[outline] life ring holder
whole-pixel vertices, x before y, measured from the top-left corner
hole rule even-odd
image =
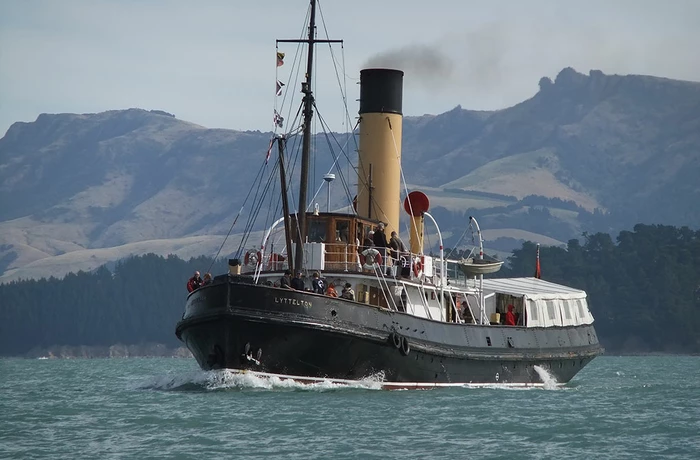
[[[244,257],[244,265],[253,265],[258,266],[261,264],[262,260],[261,252],[253,249],[247,251]]]
[[[376,266],[381,265],[382,263],[382,257],[380,252],[376,249],[371,247],[361,252],[361,262],[364,269],[369,270],[374,270]]]
[[[413,269],[414,275],[415,277],[419,277],[420,273],[422,272],[423,266],[421,260],[422,259],[417,259],[415,263],[413,265]]]

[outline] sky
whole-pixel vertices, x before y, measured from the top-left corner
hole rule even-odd
[[[287,88],[298,89],[289,74],[294,68],[296,44],[280,44],[279,50],[286,53],[284,67],[275,66],[275,38],[298,38],[303,31],[309,0],[200,0],[0,0],[0,136],[16,121],[34,121],[40,113],[90,113],[135,107],[168,111],[180,118],[209,128],[272,131],[272,112],[280,100],[275,95],[275,80],[287,82]],[[700,82],[700,0],[592,0],[582,1],[550,0],[352,0],[320,0],[319,38],[344,39],[343,47],[335,46],[332,54],[339,67],[337,75],[327,45],[319,45],[319,62],[315,92],[317,102],[334,99],[321,114],[336,132],[349,124],[340,105],[337,87],[346,87],[349,116],[357,116],[359,70],[369,66],[395,66],[404,71],[404,115],[440,114],[459,105],[467,109],[490,110],[508,107],[535,95],[541,76],[553,78],[566,66],[586,74],[593,68],[608,74],[644,74]]]

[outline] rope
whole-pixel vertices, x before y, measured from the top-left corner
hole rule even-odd
[[[334,168],[336,168],[340,177],[347,197],[349,198],[350,204],[352,204],[352,197],[350,194],[349,188],[341,169],[336,167],[340,156],[336,156],[331,144],[328,142],[330,152],[334,159],[333,163],[327,173],[331,173]],[[307,206],[307,211],[323,188],[323,184],[321,184]],[[317,107],[314,105],[318,114],[318,118],[322,121],[323,128],[329,128],[320,114]],[[344,152],[350,137],[348,137],[345,144],[340,147],[341,152]],[[331,134],[331,138],[336,141],[336,144],[340,145],[335,137]],[[353,134],[359,125],[359,121],[353,129]],[[324,130],[325,136],[327,140],[329,139],[328,133]]]
[[[215,261],[219,256],[227,240],[230,236],[232,232],[234,227],[238,220],[250,196],[252,189],[251,187],[248,193],[241,208],[236,216],[225,237],[212,261],[210,265],[207,270],[209,273]],[[261,175],[267,163],[265,161],[261,166],[256,176],[256,182]]]

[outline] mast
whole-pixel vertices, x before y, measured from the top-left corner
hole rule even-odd
[[[303,243],[305,242],[307,233],[306,220],[306,210],[311,138],[311,124],[313,113],[313,96],[311,88],[314,49],[316,0],[311,0],[311,7],[308,40],[308,49],[306,79],[302,86],[304,112],[303,148],[302,152],[301,167],[300,186],[297,223],[298,223],[297,242],[295,257],[295,267],[299,270],[303,268]]]
[[[289,269],[294,274],[294,267],[291,251],[291,239],[289,217],[289,210],[287,193],[287,189],[285,167],[284,146],[286,139],[283,135],[278,140],[278,148],[280,167],[280,175],[282,196],[283,214],[285,233],[285,242],[288,248],[287,257]]]
[[[316,0],[310,0],[311,7],[308,34],[308,38],[299,40],[277,40],[278,43],[308,43],[307,65],[305,79],[302,83],[303,103],[304,107],[303,111],[304,117],[302,153],[301,164],[299,202],[298,207],[297,226],[298,230],[295,235],[296,247],[294,265],[296,271],[303,270],[303,245],[306,239],[307,229],[306,222],[307,194],[309,170],[311,143],[311,123],[313,115],[314,100],[311,86],[313,65],[314,47],[315,43],[342,43],[342,40],[319,40],[315,39]]]

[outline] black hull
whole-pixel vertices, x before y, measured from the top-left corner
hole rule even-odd
[[[435,384],[474,383],[539,384],[544,382],[534,366],[541,366],[560,383],[566,383],[602,351],[592,325],[552,328],[533,328],[467,325],[439,322],[363,304],[313,294],[239,282],[225,282],[203,288],[190,295],[183,320],[178,323],[176,334],[187,346],[203,369],[247,369],[261,372],[304,377],[357,380],[380,374],[385,382],[415,382]]]

